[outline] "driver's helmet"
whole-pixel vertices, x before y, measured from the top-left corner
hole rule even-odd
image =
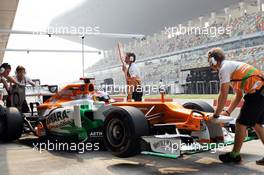
[[[96,101],[100,101],[109,102],[110,98],[110,96],[108,95],[109,94],[103,91],[97,91],[94,95],[94,100]]]

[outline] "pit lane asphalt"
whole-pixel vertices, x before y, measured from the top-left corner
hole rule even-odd
[[[74,152],[64,152],[44,151],[41,153],[36,150],[33,150],[32,142],[32,138],[22,138],[21,140],[13,143],[0,143],[0,175],[16,175],[20,174],[31,175],[77,175],[130,175],[136,175],[134,174],[147,175],[174,174],[201,174],[205,175],[220,174],[234,174],[238,175],[247,174],[264,174],[264,166],[256,165],[254,162],[264,156],[264,146],[259,140],[255,140],[245,143],[242,150],[243,162],[240,164],[222,164],[217,158],[220,153],[223,153],[223,150],[215,153],[205,152],[192,155],[185,155],[177,159],[173,159],[142,155],[130,158],[123,159],[114,157],[108,151],[102,151],[86,152],[82,154]],[[231,145],[225,148],[224,152],[231,150]]]

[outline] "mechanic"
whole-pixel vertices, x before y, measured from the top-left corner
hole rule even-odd
[[[30,79],[30,78],[26,76],[26,71],[25,67],[24,67],[20,65],[16,67],[16,69],[14,78],[17,83],[18,81],[19,86],[17,86],[17,88],[21,88],[24,93],[25,93],[25,88],[28,84],[34,87],[37,85]],[[27,103],[26,99],[24,99],[22,105],[21,112],[25,113],[30,111],[28,106]]]
[[[7,82],[5,78],[3,77],[7,77],[9,74],[11,70],[11,66],[5,63],[1,65],[0,68],[0,83],[2,83],[7,92],[9,91],[9,87]],[[0,97],[1,105],[3,105],[3,97],[5,93],[4,90],[1,90],[0,93]]]
[[[26,70],[23,66],[19,65],[19,67],[18,65],[15,72],[16,76],[13,78],[21,85],[27,86],[25,85],[29,84],[34,87],[37,85],[30,79],[30,78],[26,76]]]
[[[136,55],[133,53],[128,52],[125,56],[125,62],[128,66],[128,69],[124,64],[122,69],[126,76],[127,86],[128,86],[127,91],[128,95],[126,100],[131,101],[132,98],[135,101],[142,101],[143,92],[142,92],[140,75],[135,63],[136,59]]]
[[[158,87],[160,88],[158,88],[160,93],[165,93],[166,91],[165,86],[162,79],[160,79]]]
[[[14,78],[9,75],[11,71],[11,65],[7,63],[3,63],[0,67],[0,84],[1,82],[9,95],[10,91],[10,85],[9,87],[8,82],[11,82],[15,84],[19,84],[18,83]],[[1,91],[0,98],[1,102],[3,99],[4,91]]]
[[[244,95],[244,104],[241,109],[240,113],[236,121],[235,143],[232,152],[220,155],[219,159],[224,163],[234,162],[237,163],[241,161],[240,151],[244,140],[247,134],[247,127],[253,127],[259,138],[264,145],[264,130],[263,126],[264,122],[264,74],[259,70],[248,64],[242,62],[232,61],[225,60],[225,56],[224,51],[220,48],[212,48],[208,53],[208,61],[212,70],[218,71],[219,75],[220,83],[220,91],[218,99],[218,103],[215,112],[211,118],[218,118],[219,115],[230,116],[230,115],[240,102]],[[235,93],[235,97],[227,109],[223,110],[226,103],[230,85],[232,87]],[[255,162],[260,165],[264,165],[264,158],[262,159]]]

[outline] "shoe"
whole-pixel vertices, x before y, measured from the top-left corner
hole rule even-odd
[[[219,159],[224,163],[229,163],[233,162],[234,163],[238,163],[242,161],[240,160],[242,160],[240,155],[236,156],[237,157],[232,157],[231,154],[231,152],[225,154],[219,155]]]
[[[261,159],[257,161],[256,162],[257,165],[264,165],[264,158]]]

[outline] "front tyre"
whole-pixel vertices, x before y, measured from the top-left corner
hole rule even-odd
[[[107,147],[112,153],[114,155],[118,157],[122,157],[122,158],[134,156],[140,154],[141,150],[141,136],[148,135],[148,123],[144,115],[141,111],[136,108],[132,107],[117,107],[107,114],[106,119],[104,123],[103,136],[104,134],[104,141]]]

